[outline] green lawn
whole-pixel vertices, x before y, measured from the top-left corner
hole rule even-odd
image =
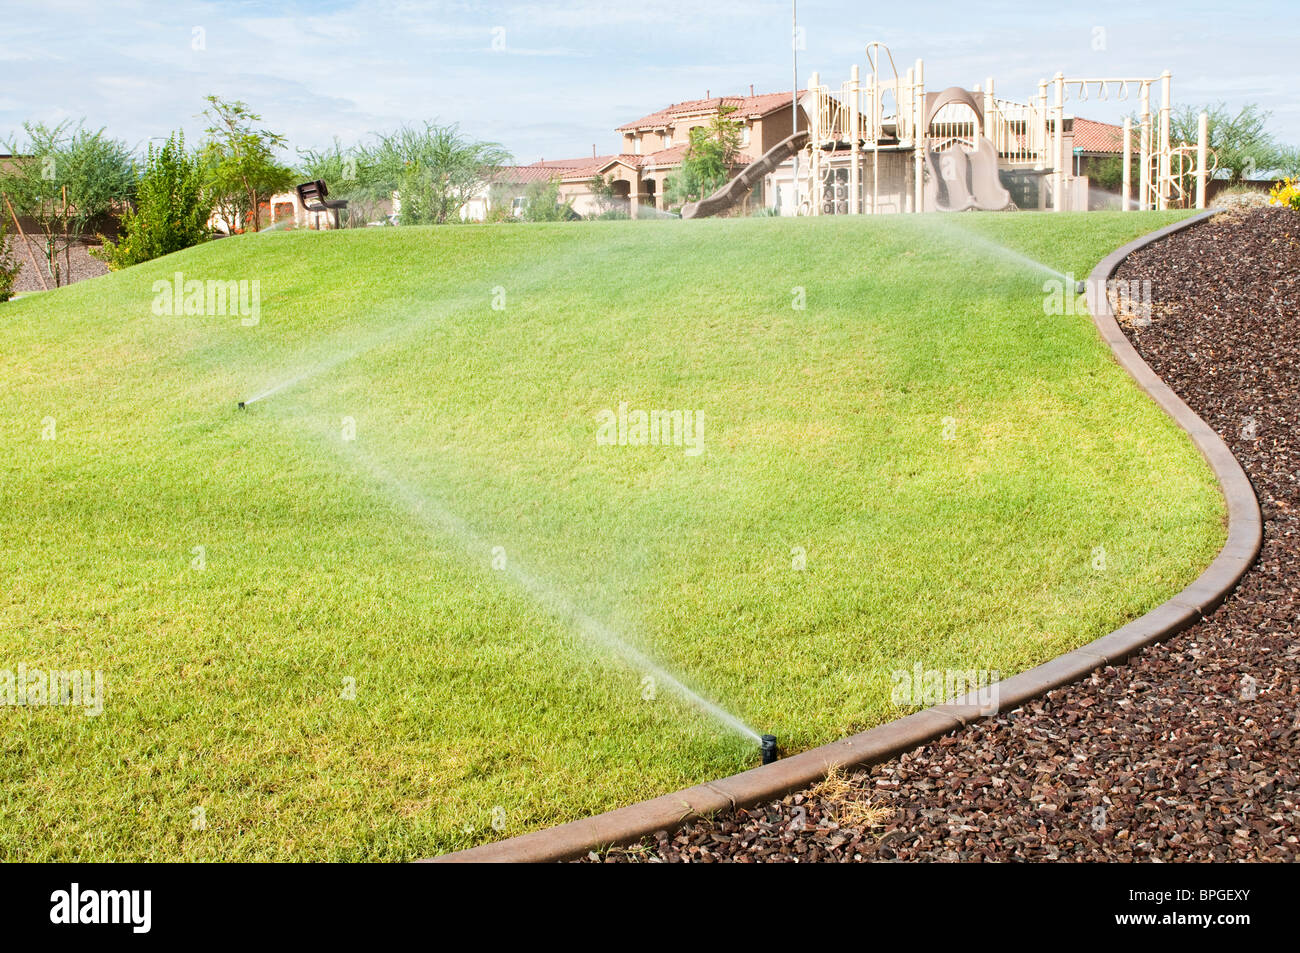
[[[7,859],[415,859],[578,817],[755,765],[756,744],[695,707],[646,666],[652,661],[793,752],[905,714],[890,701],[891,672],[914,667],[1019,671],[1101,635],[1163,601],[1196,576],[1223,542],[1223,508],[1210,472],[1187,440],[1113,363],[1086,315],[1045,316],[1041,275],[990,252],[1001,243],[1083,278],[1107,251],[1178,216],[1097,214],[617,223],[254,234],[220,241],[102,279],[0,306],[0,668],[102,669],[109,697],[98,718],[64,707],[0,707],[0,857]],[[260,324],[246,328],[236,316],[155,316],[153,282],[184,278],[260,281]],[[703,413],[703,448],[599,445],[597,414],[632,407]],[[293,377],[298,382],[241,412],[235,402]]]

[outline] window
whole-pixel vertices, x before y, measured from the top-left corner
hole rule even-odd
[[[751,127],[747,122],[741,129],[740,137],[741,147],[747,147],[750,145],[751,137]]]
[[[642,138],[639,134],[633,137],[633,154],[638,155],[642,155]]]

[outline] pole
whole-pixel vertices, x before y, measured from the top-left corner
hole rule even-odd
[[[1197,184],[1197,208],[1202,210],[1206,208],[1207,202],[1208,169],[1208,112],[1202,111],[1199,116],[1198,123],[1197,168],[1196,176]]]
[[[1065,199],[1064,138],[1063,134],[1064,118],[1064,76],[1059,71],[1054,78],[1054,111],[1053,166],[1054,197],[1053,211],[1060,212],[1065,210]]]
[[[1132,118],[1126,116],[1123,121],[1123,155],[1122,178],[1122,198],[1121,211],[1130,211],[1132,181],[1131,167],[1132,153]]]
[[[1141,211],[1150,209],[1151,187],[1150,151],[1151,147],[1150,81],[1143,81],[1141,91],[1139,152],[1140,156],[1140,191],[1138,207]]]
[[[913,92],[915,105],[914,160],[914,212],[921,213],[924,208],[923,180],[924,176],[924,151],[928,144],[928,135],[925,93],[923,59],[917,58],[915,66],[915,86]]]
[[[791,36],[792,56],[792,125],[791,136],[798,132],[798,56],[797,0],[792,0],[792,32]],[[799,152],[797,149],[793,155],[792,176],[792,187],[794,203],[794,214],[798,215],[799,203]]]
[[[810,192],[811,214],[817,216],[821,214],[822,196],[822,186],[820,162],[820,142],[823,131],[820,126],[822,109],[821,85],[819,72],[813,72],[810,77],[809,90],[813,105],[812,114],[809,118],[811,154],[810,159]]]
[[[855,215],[861,213],[861,200],[860,137],[859,133],[860,117],[860,105],[859,100],[860,76],[858,64],[853,64],[851,72],[850,110],[851,167],[850,178],[849,213]]]
[[[995,143],[994,88],[994,78],[986,77],[984,93],[984,136]]]
[[[1170,131],[1171,101],[1171,73],[1166,69],[1161,75],[1162,104],[1160,113],[1159,140],[1160,155],[1159,164],[1159,209],[1164,210],[1168,208],[1171,180],[1171,154]]]

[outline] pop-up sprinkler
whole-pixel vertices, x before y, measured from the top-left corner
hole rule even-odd
[[[245,410],[246,408],[246,402],[242,401],[241,400],[238,404],[238,409]]]
[[[775,735],[767,734],[761,737],[761,763],[765,765],[773,763],[778,759],[777,738]]]

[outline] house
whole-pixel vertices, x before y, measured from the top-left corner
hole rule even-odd
[[[740,124],[741,145],[738,165],[743,165],[758,157],[791,134],[794,124],[793,96],[789,91],[745,96],[710,97],[672,104],[617,128],[621,152],[573,159],[543,160],[529,165],[501,168],[488,189],[465,207],[465,218],[483,220],[494,205],[490,192],[495,191],[499,200],[508,199],[516,210],[521,208],[524,191],[531,183],[558,180],[561,199],[572,202],[575,211],[586,218],[602,211],[590,187],[594,176],[601,176],[611,184],[615,196],[635,218],[665,212],[667,178],[680,168],[689,144],[690,129],[710,124],[720,109],[731,107],[728,119]],[[765,194],[760,187],[749,199],[753,204],[764,204]],[[806,116],[799,110],[798,129],[807,127]]]

